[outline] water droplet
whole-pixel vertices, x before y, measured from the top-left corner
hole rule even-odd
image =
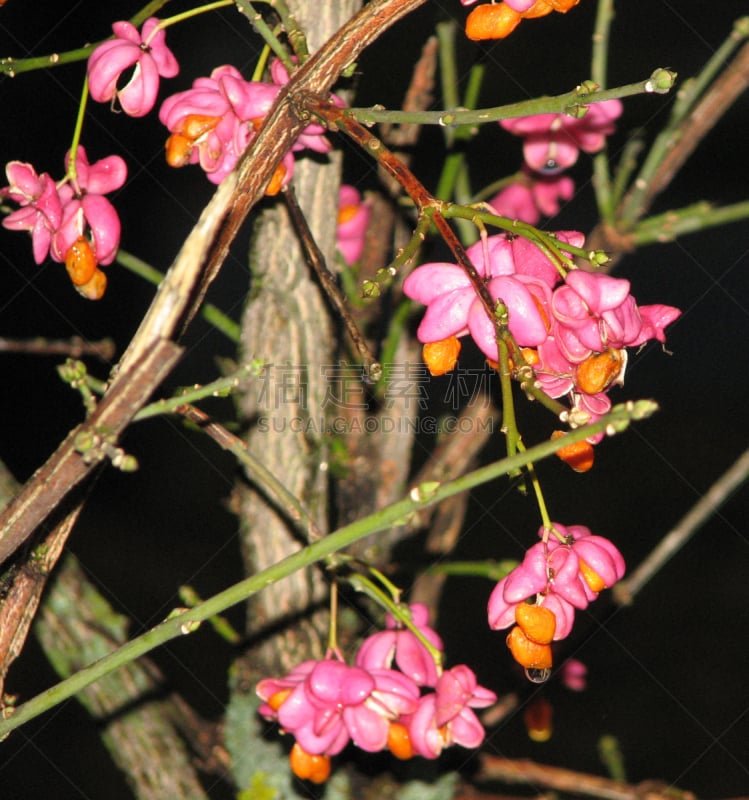
[[[541,669],[533,668],[525,668],[525,674],[528,680],[533,683],[540,684],[546,682],[550,677],[552,673],[552,670],[548,668]]]

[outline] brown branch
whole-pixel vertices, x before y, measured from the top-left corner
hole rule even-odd
[[[535,787],[545,787],[574,794],[595,797],[604,800],[696,800],[695,795],[666,784],[651,781],[633,785],[567,769],[541,764],[528,760],[518,760],[503,758],[484,753],[480,754],[481,768],[476,780],[493,781],[502,781],[513,784],[531,784]]]
[[[236,178],[236,188],[227,207],[227,214],[215,246],[209,258],[201,281],[186,312],[184,326],[189,323],[228,254],[229,248],[252,207],[261,199],[270,178],[309,120],[300,101],[305,94],[326,95],[345,68],[355,62],[363,51],[396,22],[424,4],[427,0],[373,0],[351,19],[294,73],[289,82],[281,91],[253,141],[238,164]],[[224,181],[235,180],[230,175]]]
[[[93,471],[101,458],[86,458],[81,451],[81,442],[85,440],[93,443],[105,437],[110,444],[114,444],[155,388],[169,373],[181,355],[181,348],[171,342],[161,341],[156,344],[125,372],[120,373],[119,378],[104,395],[95,412],[83,423],[72,430],[48,461],[33,475],[0,514],[0,563],[6,559],[32,535],[69,493]]]
[[[99,341],[89,341],[77,336],[73,336],[68,340],[47,339],[42,337],[24,340],[10,339],[0,336],[0,353],[18,353],[34,355],[63,355],[73,358],[80,358],[84,356],[93,356],[109,363],[115,355],[115,345],[112,339],[106,338]]]
[[[324,256],[316,242],[294,192],[293,188],[290,184],[283,190],[283,195],[291,221],[299,238],[307,262],[313,269],[328,299],[342,319],[352,341],[361,358],[367,373],[368,380],[375,382],[382,376],[382,367],[374,356],[350,311],[345,297],[327,266]]]

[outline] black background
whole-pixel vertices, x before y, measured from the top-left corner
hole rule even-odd
[[[587,692],[575,695],[552,681],[542,690],[555,707],[555,734],[547,744],[531,743],[518,713],[487,738],[490,751],[601,773],[595,742],[604,733],[619,737],[631,782],[659,778],[707,797],[729,797],[749,790],[746,578],[749,566],[746,530],[747,494],[740,490],[643,590],[633,607],[616,610],[605,597],[579,618],[563,653],[586,661],[591,672]],[[663,410],[655,418],[600,446],[595,470],[579,477],[550,462],[539,468],[554,519],[586,525],[615,541],[631,566],[637,564],[746,447],[749,225],[740,223],[644,249],[624,260],[619,269],[641,303],[664,302],[685,310],[668,333],[669,356],[653,345],[632,357],[625,387],[614,392],[614,400],[654,396]],[[102,474],[70,546],[113,605],[133,619],[133,634],[160,620],[177,604],[176,587],[190,582],[206,597],[241,577],[234,520],[225,508],[234,465],[211,445],[164,419],[134,426],[124,444],[142,463],[136,475]],[[154,117],[134,121],[93,104],[82,140],[92,161],[118,151],[129,163],[131,181],[113,198],[123,218],[123,247],[164,270],[214,188],[195,170],[170,171],[163,163],[163,129]],[[0,337],[112,337],[121,353],[149,302],[154,289],[113,265],[106,297],[95,305],[77,297],[59,264],[34,265],[27,237],[0,230]],[[130,794],[108,759],[86,714],[72,700],[15,732],[0,750],[2,798],[128,798]],[[747,5],[741,0],[632,1],[618,4],[610,66],[610,85],[639,81],[660,65],[689,77],[711,56]],[[478,56],[488,65],[481,105],[490,106],[568,90],[589,76],[589,45],[595,9],[592,0],[585,0],[573,12],[523,24],[507,41],[461,48],[461,72]],[[82,415],[80,401],[56,378],[54,358],[1,355],[3,383],[0,456],[20,481],[29,477]],[[1,80],[0,161],[23,160],[60,177],[74,122],[83,71],[81,64]],[[704,199],[724,205],[747,197],[749,105],[745,96],[719,123],[654,209],[658,211]],[[449,656],[473,665],[483,683],[500,693],[518,690],[526,700],[535,692],[513,669],[500,634],[485,630],[486,582],[450,580],[439,614]],[[84,0],[60,10],[53,5],[11,0],[0,11],[0,57],[49,53],[108,35],[112,7]],[[438,0],[389,33],[361,60],[358,104],[398,105],[414,58],[437,18],[466,16],[457,0]],[[249,77],[259,47],[244,19],[227,10],[169,31],[169,44],[182,62],[182,72],[162,92],[176,92],[221,63],[233,62]],[[532,505],[500,483],[477,491],[457,555],[470,558],[519,557],[537,528]],[[174,683],[205,716],[219,718],[226,699],[225,674],[234,653],[208,630],[153,655]],[[231,343],[199,321],[187,336],[188,353],[169,385],[208,381],[216,375],[215,357],[232,355]],[[492,125],[482,131],[469,156],[476,186],[517,169],[521,144]],[[630,131],[645,126],[651,133],[667,118],[669,98],[648,96],[630,99],[609,148],[615,158]],[[237,318],[248,284],[244,239],[237,244],[209,298]],[[583,156],[573,172],[579,192],[548,228],[589,230],[595,222],[589,159]],[[10,672],[7,689],[27,699],[56,681],[34,642]],[[441,131],[426,130],[414,166],[432,187],[440,165]],[[520,411],[526,441],[547,436],[548,421],[534,409]],[[350,151],[348,169],[362,189],[372,185],[372,165]],[[120,2],[116,14],[124,18],[138,10],[136,3]],[[499,458],[504,443],[497,437],[486,457]],[[107,368],[92,362],[91,369],[104,377]],[[231,795],[213,786],[216,798]]]

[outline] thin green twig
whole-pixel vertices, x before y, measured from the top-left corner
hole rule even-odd
[[[6,717],[0,721],[0,738],[71,697],[106,675],[163,644],[195,631],[201,623],[246,600],[266,587],[339,551],[366,537],[388,529],[411,514],[454,495],[502,476],[530,461],[534,462],[552,454],[563,445],[561,440],[544,442],[518,455],[495,462],[437,487],[425,496],[417,490],[412,490],[408,497],[342,528],[314,542],[259,573],[237,583],[190,609],[178,609],[162,623],[19,706],[5,709]],[[570,432],[563,440],[565,445],[602,432],[613,434],[625,430],[631,421],[646,418],[657,410],[655,402],[643,400],[616,406],[611,412],[592,424]]]

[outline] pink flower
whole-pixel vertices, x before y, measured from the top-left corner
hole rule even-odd
[[[99,102],[111,102],[116,96],[123,111],[132,117],[143,117],[154,107],[158,93],[160,77],[171,78],[179,73],[178,62],[165,43],[165,34],[163,30],[153,31],[160,22],[152,17],[144,22],[141,35],[130,22],[124,21],[115,22],[112,27],[115,37],[104,42],[95,49],[89,58],[88,65],[89,90],[93,99]],[[117,85],[123,74],[132,69],[129,80],[121,89]]]
[[[551,287],[561,279],[555,267],[538,248],[520,237],[511,237],[501,234],[473,244],[467,252],[479,275],[485,279],[487,289],[493,300],[501,299],[509,311],[508,327],[520,347],[537,347],[547,340],[549,319],[547,309],[551,301]],[[455,264],[434,262],[417,267],[404,281],[403,289],[406,295],[426,305],[427,309],[417,331],[418,340],[424,343],[470,334],[487,357],[496,361],[497,351],[494,326],[465,272]],[[582,235],[575,232],[558,232],[557,238],[575,245],[583,240]]]
[[[543,114],[500,121],[501,127],[524,138],[523,151],[526,164],[534,171],[552,174],[571,167],[576,161],[580,150],[593,154],[603,148],[607,136],[615,131],[614,120],[621,115],[623,107],[620,100],[614,99],[591,104],[585,114],[579,118],[558,114]]]
[[[540,175],[536,177],[526,170],[527,180],[512,183],[496,195],[489,204],[496,210],[497,214],[526,222],[535,226],[542,216],[552,217],[559,212],[559,200],[567,201],[573,196],[575,188],[574,181],[568,176],[553,177]]]
[[[497,630],[508,627],[515,622],[515,607],[536,596],[540,604],[552,611],[557,619],[554,640],[562,640],[570,633],[574,620],[574,609],[583,609],[596,598],[601,589],[610,587],[624,576],[625,563],[618,549],[606,538],[590,534],[590,529],[581,525],[565,526],[553,522],[554,532],[547,542],[541,541],[529,548],[520,564],[496,585],[489,598],[488,615],[490,628]],[[541,526],[539,536],[543,538],[545,531]]]
[[[33,255],[36,263],[41,264],[48,255],[54,232],[60,224],[62,217],[62,204],[55,183],[46,172],[39,176],[31,164],[11,160],[6,167],[6,175],[10,185],[0,190],[0,195],[7,197],[19,204],[21,208],[8,214],[2,221],[3,227],[10,230],[26,230],[31,233]]]
[[[76,153],[76,164],[77,176],[74,187],[69,182],[60,188],[59,195],[62,206],[62,219],[52,238],[50,254],[55,261],[64,262],[67,253],[76,240],[90,232],[95,257],[98,264],[107,265],[113,261],[119,246],[121,227],[118,213],[104,194],[117,190],[124,184],[127,176],[127,167],[123,159],[115,155],[100,160],[90,165],[84,148],[79,146]]]
[[[628,280],[613,278],[604,274],[573,270],[567,275],[564,285],[557,288],[552,299],[551,310],[554,318],[553,329],[559,348],[570,361],[578,364],[594,352],[602,352],[609,348],[619,349],[630,346],[638,346],[653,338],[665,342],[664,328],[682,313],[676,308],[661,305],[638,307],[630,292],[630,285]]]
[[[363,252],[366,233],[372,213],[370,204],[362,199],[361,195],[356,188],[350,185],[344,184],[339,189],[338,223],[336,231],[337,247],[347,265],[352,265],[359,260]]]
[[[415,710],[419,694],[417,685],[402,673],[387,669],[365,669],[349,666],[336,658],[327,658],[321,661],[307,661],[297,667],[285,678],[261,680],[256,690],[263,703],[259,710],[262,715],[277,720],[284,730],[293,734],[301,747],[309,754],[336,755],[351,740],[364,751],[375,752],[387,747],[388,730],[392,721]]]
[[[386,618],[386,630],[378,632],[366,638],[360,647],[356,657],[356,665],[365,669],[389,669],[394,661],[402,672],[420,686],[434,686],[438,679],[437,668],[433,657],[416,635],[409,628],[401,627],[389,613]],[[443,645],[441,638],[428,624],[428,608],[423,604],[417,603],[409,606],[412,622],[425,637],[438,651],[442,651]]]
[[[212,182],[219,183],[235,166],[239,157],[249,144],[274,102],[283,84],[288,81],[288,74],[279,62],[273,61],[270,71],[280,82],[246,81],[236,67],[225,65],[214,69],[209,77],[197,78],[190,89],[167,98],[160,108],[159,119],[171,132],[167,145],[167,162],[176,167],[198,162]],[[294,151],[309,148],[321,153],[330,152],[331,145],[324,135],[325,129],[316,122],[306,127],[293,146]],[[294,155],[290,152],[283,158],[281,183],[285,185],[292,177],[294,166]]]
[[[434,692],[424,695],[419,701],[417,709],[406,721],[414,751],[425,758],[436,759],[444,748],[456,744],[469,748],[477,748],[484,739],[485,731],[472,709],[488,707],[497,701],[496,694],[478,685],[475,674],[465,665],[459,665],[443,673],[438,680]]]
[[[585,691],[587,684],[587,674],[588,670],[585,664],[577,659],[570,658],[563,663],[560,669],[560,678],[564,686],[573,691]]]

